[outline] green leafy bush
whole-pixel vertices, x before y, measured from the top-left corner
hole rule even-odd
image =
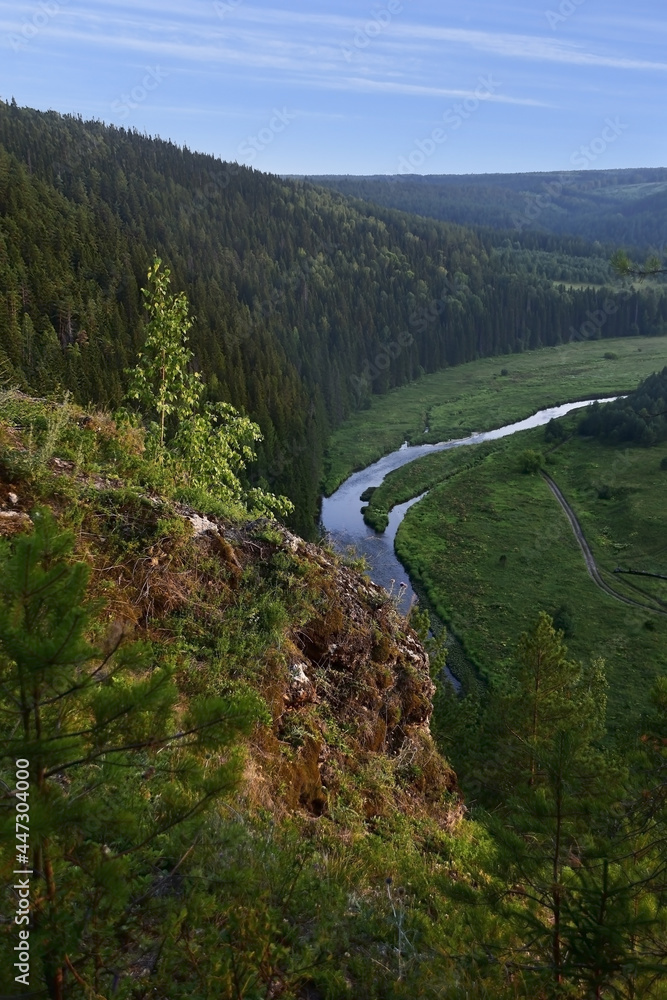
[[[518,457],[520,471],[525,474],[535,474],[542,468],[543,456],[538,452],[532,449],[526,449]]]

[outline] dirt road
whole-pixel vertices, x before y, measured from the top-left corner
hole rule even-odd
[[[667,616],[667,612],[658,609],[650,605],[641,603],[625,596],[616,591],[602,579],[601,573],[575,514],[556,483],[546,472],[542,471],[542,475],[549,487],[561,506],[567,517],[582,551],[588,572],[595,584],[609,596],[628,605],[657,614]]]

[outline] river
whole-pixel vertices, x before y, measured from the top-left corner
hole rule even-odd
[[[400,591],[399,609],[406,613],[415,597],[407,572],[394,554],[394,542],[397,531],[408,509],[420,500],[425,494],[397,506],[390,512],[388,527],[382,535],[365,525],[361,511],[364,504],[359,498],[368,488],[379,486],[390,472],[433,452],[478,444],[512,435],[520,431],[543,425],[572,411],[589,405],[595,400],[587,400],[543,409],[523,420],[490,431],[476,433],[466,437],[433,444],[409,446],[405,442],[402,447],[349,477],[331,497],[323,499],[321,521],[336,550],[343,552],[351,546],[366,557],[373,580],[398,596]],[[610,397],[597,402],[608,402],[617,397]]]

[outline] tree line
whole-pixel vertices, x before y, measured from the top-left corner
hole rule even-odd
[[[579,425],[579,432],[583,435],[593,436],[611,444],[633,442],[647,446],[654,445],[667,439],[667,366],[661,372],[652,374],[633,392],[627,396],[603,405],[594,402],[587,410]]]

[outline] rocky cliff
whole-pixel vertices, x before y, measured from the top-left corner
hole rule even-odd
[[[429,730],[434,688],[424,647],[385,591],[330,550],[303,541],[276,522],[226,516],[209,497],[199,505],[178,500],[177,484],[165,490],[164,476],[148,468],[136,433],[106,417],[86,415],[73,409],[57,414],[49,404],[14,396],[6,399],[0,431],[0,534],[31,530],[30,514],[37,504],[49,505],[63,524],[76,530],[78,555],[90,565],[92,591],[104,604],[104,629],[152,640],[176,659],[181,696],[209,691],[217,694],[248,685],[261,695],[267,711],[248,744],[242,800],[252,807],[339,819],[352,813],[367,823],[396,809],[427,814],[447,826],[460,814],[455,776],[434,746]]]

